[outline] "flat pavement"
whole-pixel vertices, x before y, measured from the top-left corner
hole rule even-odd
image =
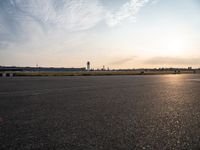
[[[200,75],[158,75],[154,76],[120,76],[56,77],[24,77],[0,78],[0,149],[11,150],[49,149],[82,150],[138,150],[143,149],[166,150],[171,150],[175,149],[182,150],[195,150],[200,149]]]

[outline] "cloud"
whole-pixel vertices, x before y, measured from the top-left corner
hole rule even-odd
[[[110,63],[112,65],[122,65],[128,62],[132,61],[137,57],[129,57],[125,58],[119,59]]]
[[[145,61],[145,64],[152,65],[199,65],[200,63],[200,57],[188,57],[190,58],[184,57],[185,58],[181,57],[183,58],[177,57],[154,57],[152,58],[151,58]]]
[[[144,5],[150,1],[151,0],[130,0],[130,2],[125,3],[118,11],[114,12],[108,12],[107,15],[107,24],[111,27],[116,25],[125,20],[130,18],[134,19],[136,14],[137,14]]]
[[[38,41],[37,45],[44,42],[48,43],[55,42],[55,40],[60,40],[60,42],[64,42],[74,37],[73,33],[82,32],[91,28],[98,24],[103,18],[103,8],[99,0],[1,0],[0,3],[0,48],[15,44],[27,43],[28,42],[36,44],[34,42]],[[30,46],[34,46],[31,43]]]
[[[79,45],[76,43],[82,43],[88,38],[87,31],[95,26],[102,21],[106,21],[108,26],[113,26],[121,22],[126,19],[134,17],[137,13],[149,0],[130,0],[130,2],[126,3],[117,11],[111,12],[105,9],[100,0],[0,0],[0,51],[8,49],[13,51],[18,50],[30,50],[41,49],[45,51],[47,49],[54,49],[58,51],[68,50],[75,45]]]
[[[81,32],[85,31],[97,25],[101,21],[106,21],[108,26],[113,26],[121,22],[126,19],[134,17],[137,13],[144,5],[151,0],[131,0],[123,5],[118,11],[112,12],[105,9],[100,0],[0,0],[0,48],[3,49],[3,48],[15,45],[16,43],[19,45],[23,43],[27,44],[31,42],[35,44],[36,41],[42,41],[48,43],[55,42],[55,40],[60,40],[61,43],[65,41],[74,36],[74,33]],[[41,45],[41,42],[37,43]],[[51,39],[51,41],[48,40]]]
[[[76,31],[79,30],[84,30],[89,28],[92,27],[98,23],[101,18],[102,8],[98,0],[75,0],[77,1],[71,0],[21,0],[15,1],[15,5],[18,9],[20,11],[27,16],[31,18],[35,21],[42,26],[44,26],[49,29],[49,28],[54,27],[58,27],[63,29]]]

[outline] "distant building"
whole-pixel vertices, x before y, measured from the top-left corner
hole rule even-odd
[[[87,71],[90,71],[90,62],[88,60],[87,65]]]
[[[46,67],[13,67],[5,66],[1,66],[0,68],[0,72],[9,72],[18,71],[22,72],[20,71],[40,72],[65,72],[80,71],[84,71],[87,69],[85,68],[62,68]]]
[[[104,65],[102,69],[104,72],[106,70]]]

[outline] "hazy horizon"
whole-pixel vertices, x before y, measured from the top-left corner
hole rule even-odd
[[[50,67],[85,67],[87,60],[91,62],[92,68],[100,68],[104,65],[110,68],[144,68],[167,67],[200,67],[200,1],[198,0],[108,0],[27,0],[0,0],[0,66],[6,65],[17,66],[37,66],[35,65]]]

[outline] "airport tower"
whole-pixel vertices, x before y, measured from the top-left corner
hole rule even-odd
[[[88,60],[87,65],[87,71],[90,71],[90,62]]]

